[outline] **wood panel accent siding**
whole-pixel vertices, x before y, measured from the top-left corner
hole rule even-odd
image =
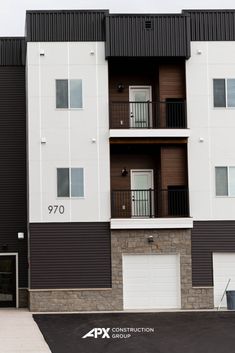
[[[192,278],[193,286],[213,286],[213,271],[212,252],[235,252],[235,221],[194,221],[194,225],[192,231]]]
[[[25,86],[25,66],[0,66],[0,215],[0,252],[18,252],[19,258],[19,287],[27,287],[28,283],[27,239],[27,217],[26,158],[26,109]],[[26,238],[18,240],[17,232],[24,232]],[[13,52],[13,58],[9,57],[9,61],[12,65],[16,51]],[[10,48],[6,54],[10,56]],[[3,62],[6,64],[7,60]]]
[[[158,73],[158,67],[156,63],[148,63],[143,59],[142,63],[138,61],[128,61],[127,59],[124,61],[119,60],[109,63],[109,91],[110,101],[113,102],[121,101],[128,102],[129,100],[129,86],[152,86],[152,99],[155,100],[156,98],[156,93],[158,85],[158,79],[157,81]],[[117,86],[120,82],[124,85],[124,89],[120,92],[118,91]]]
[[[111,288],[111,253],[110,224],[105,222],[82,222],[78,223],[30,223],[30,266],[31,288],[34,289],[67,288]]]
[[[183,146],[161,146],[161,185],[162,189],[166,189],[170,186],[187,186],[187,157],[186,148]]]
[[[185,65],[183,64],[162,64],[164,65],[159,65],[159,97],[162,102],[163,99],[163,101],[168,98],[180,98],[185,99],[186,94],[185,81]]]
[[[157,153],[155,159],[153,156],[146,154],[116,154],[111,156],[111,190],[127,190],[131,188],[131,180],[130,182],[131,174],[131,169],[153,169],[155,175],[157,172]],[[121,170],[125,167],[128,172],[128,176],[121,176]]]

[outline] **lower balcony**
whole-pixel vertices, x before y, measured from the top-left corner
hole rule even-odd
[[[111,194],[111,212],[112,218],[168,218],[189,217],[189,196],[188,189],[179,189],[173,188],[166,190],[156,190],[152,189],[134,190],[113,190]]]

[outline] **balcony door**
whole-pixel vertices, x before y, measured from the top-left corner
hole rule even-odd
[[[152,217],[154,214],[154,194],[153,190],[154,186],[153,181],[153,170],[131,170],[131,191],[132,217]]]
[[[130,112],[130,127],[133,128],[148,128],[152,126],[152,107],[150,101],[151,103],[152,97],[151,90],[151,86],[130,86],[129,89]]]
[[[17,297],[16,293],[17,289],[17,255],[15,254],[0,254],[0,307],[17,307]]]

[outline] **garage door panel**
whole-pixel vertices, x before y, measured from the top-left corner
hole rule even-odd
[[[235,290],[235,253],[213,253],[213,269],[214,291],[214,305],[216,308],[219,304],[222,297],[224,291],[229,279],[231,279],[230,283],[229,284],[228,290]],[[221,305],[222,307],[226,307],[227,306],[226,299],[226,295],[223,300]]]
[[[179,262],[180,260],[178,255],[123,255],[123,285],[124,307],[126,309],[134,309],[175,308],[180,308],[180,269]]]

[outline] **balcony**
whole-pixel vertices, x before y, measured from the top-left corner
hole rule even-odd
[[[182,129],[187,129],[186,106],[186,101],[179,99],[170,99],[163,102],[153,102],[149,101],[145,102],[135,102],[131,101],[127,102],[110,102],[110,129]]]
[[[169,188],[166,190],[156,190],[152,189],[134,190],[113,190],[111,194],[111,214],[112,218],[168,218],[189,217],[189,196],[188,189],[178,188]]]

